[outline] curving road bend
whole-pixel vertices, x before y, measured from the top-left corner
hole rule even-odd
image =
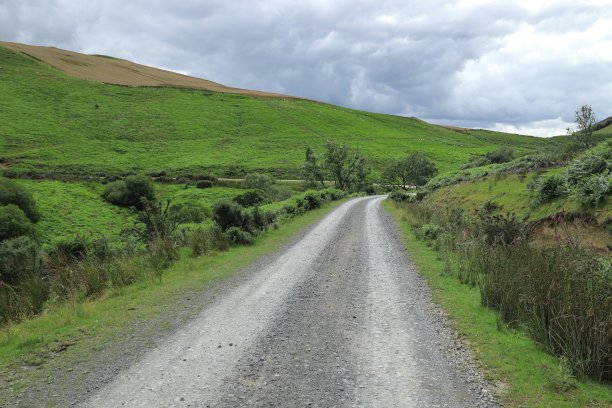
[[[431,301],[428,290],[405,251],[393,222],[380,206],[383,196],[353,199],[334,210],[294,244],[276,254],[264,265],[258,265],[239,286],[232,287],[185,326],[166,338],[82,405],[89,407],[407,407],[483,407],[496,406],[480,374],[455,336],[444,326],[444,318]]]

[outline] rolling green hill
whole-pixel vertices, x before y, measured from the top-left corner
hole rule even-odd
[[[131,172],[185,171],[208,172],[218,176],[238,176],[255,169],[271,172],[278,178],[298,178],[306,146],[311,145],[321,150],[326,141],[333,140],[361,150],[377,170],[383,167],[387,160],[400,157],[411,151],[422,151],[436,162],[442,172],[457,169],[472,154],[484,153],[500,146],[511,146],[519,153],[544,149],[563,142],[487,131],[449,129],[416,119],[358,111],[302,99],[271,98],[166,87],[132,87],[106,84],[74,78],[36,59],[0,46],[0,164],[7,175],[36,178],[71,178],[78,179]]]

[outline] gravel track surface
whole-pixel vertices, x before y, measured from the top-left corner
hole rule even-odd
[[[486,384],[459,340],[445,325],[443,314],[432,303],[427,286],[418,275],[403,246],[393,221],[379,206],[384,197],[356,198],[340,206],[293,244],[253,265],[237,281],[217,289],[221,293],[194,318],[160,342],[81,405],[89,407],[243,407],[480,407],[496,406]]]

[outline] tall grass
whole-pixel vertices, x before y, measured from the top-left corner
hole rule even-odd
[[[498,311],[501,319],[509,325],[524,328],[546,351],[563,358],[575,374],[588,376],[602,382],[612,381],[612,264],[609,258],[569,241],[560,241],[544,247],[530,244],[534,226],[511,215],[495,216],[481,212],[470,217],[459,210],[449,211],[427,207],[421,204],[396,203],[404,212],[406,218],[412,225],[417,237],[430,242],[433,247],[447,254],[455,254],[456,268],[449,268],[449,273],[454,273],[460,281],[479,288],[483,305]]]

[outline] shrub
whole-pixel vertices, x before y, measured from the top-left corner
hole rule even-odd
[[[0,241],[25,235],[33,237],[35,236],[35,230],[29,219],[23,211],[17,205],[9,204],[8,205],[0,206]]]
[[[66,238],[55,241],[53,245],[53,248],[50,254],[59,261],[64,262],[75,260],[84,259],[88,254],[89,248],[89,244],[86,240],[79,236],[76,236],[72,238]]]
[[[264,191],[260,190],[250,190],[233,198],[233,201],[244,207],[250,207],[258,205],[262,203],[266,200],[266,195]]]
[[[196,183],[196,187],[200,189],[212,188],[213,186],[213,182],[209,180],[201,180]]]
[[[276,220],[276,214],[272,212],[268,211],[264,211],[257,207],[254,207],[251,213],[252,217],[252,223],[255,229],[262,231],[266,230],[269,225],[273,224]]]
[[[170,215],[175,219],[177,223],[181,224],[196,223],[201,223],[207,218],[211,216],[210,210],[202,205],[197,203],[180,203],[172,205],[169,209]]]
[[[411,203],[416,202],[416,195],[412,193],[410,193],[400,190],[393,190],[388,196],[390,199],[399,202],[406,202]]]
[[[213,209],[213,217],[215,221],[224,231],[233,226],[239,227],[243,225],[243,207],[235,202],[227,200],[223,200],[214,204]]]
[[[150,201],[155,201],[155,191],[152,182],[146,176],[129,176],[122,180],[113,182],[108,184],[102,195],[104,199],[113,204],[125,207],[134,207],[139,210],[144,209],[143,199]]]
[[[6,240],[0,243],[0,280],[11,285],[18,285],[26,278],[38,276],[42,275],[44,268],[44,260],[42,251],[37,243],[29,237],[25,236],[18,237]]]
[[[170,202],[168,201],[165,206],[156,201],[148,201],[145,197],[142,201],[143,210],[138,212],[138,220],[144,224],[146,228],[146,241],[151,242],[160,239],[165,240],[169,240],[177,228],[178,224],[176,215],[170,211]]]
[[[514,152],[512,148],[503,147],[496,150],[486,153],[485,156],[489,163],[494,163],[499,164],[509,162],[514,159]]]
[[[561,175],[554,174],[544,177],[540,177],[532,181],[528,184],[528,188],[534,195],[534,201],[537,203],[546,203],[560,197],[566,196],[569,192],[566,178]]]
[[[274,179],[270,176],[265,174],[255,173],[249,173],[245,178],[244,187],[250,189],[262,190],[266,191],[275,183]]]
[[[312,192],[305,194],[301,202],[303,207],[305,211],[309,211],[315,209],[320,208],[322,204],[322,200],[320,195],[316,193]]]
[[[37,208],[36,203],[31,193],[21,186],[12,180],[4,178],[0,178],[0,206],[11,204],[13,204],[20,208],[31,222],[35,223],[40,219],[40,214]]]
[[[227,235],[231,243],[237,245],[248,245],[254,243],[254,236],[250,233],[241,229],[238,227],[230,227],[226,232]]]
[[[567,172],[569,182],[575,184],[581,180],[596,174],[609,174],[612,170],[612,142],[604,142],[596,147],[586,152],[580,156],[571,163]]]
[[[294,195],[294,191],[289,186],[283,185],[271,185],[266,191],[267,196],[269,201],[272,202],[283,201],[290,198]]]
[[[423,240],[430,241],[436,240],[438,237],[444,230],[442,227],[436,224],[423,224],[419,229],[415,231],[418,238]]]
[[[577,189],[579,202],[584,207],[593,207],[600,203],[605,201],[606,197],[611,189],[610,176],[600,175],[595,174],[584,179],[578,183]]]
[[[162,271],[167,268],[175,261],[179,259],[179,255],[176,246],[172,240],[166,238],[158,237],[149,244],[149,251],[148,260],[157,276],[161,278]]]
[[[481,212],[476,222],[476,232],[478,237],[489,246],[503,246],[528,243],[533,238],[535,230],[535,226],[529,223],[517,219],[515,214],[497,215],[491,215],[487,213]]]

